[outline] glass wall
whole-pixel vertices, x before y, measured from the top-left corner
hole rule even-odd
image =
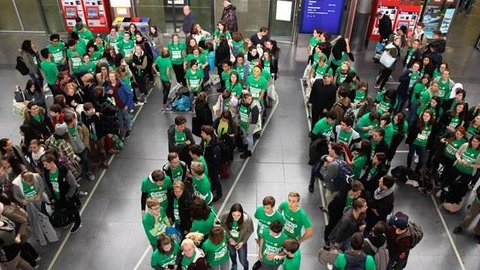
[[[32,10],[38,10],[37,1],[31,0],[15,0],[20,17],[22,23],[25,31],[45,31],[39,12],[32,12]],[[58,10],[57,15],[58,17]]]
[[[0,5],[2,8],[2,10],[0,18],[0,30],[7,30],[11,31],[13,30],[22,31],[21,26],[16,13],[12,0],[0,0]]]
[[[165,8],[164,1],[152,0],[140,0],[135,2],[137,3],[136,8],[136,12],[137,16],[150,17],[151,23],[157,26],[162,33],[166,32]]]
[[[45,14],[47,26],[50,33],[58,33],[65,32],[65,25],[63,21],[63,16],[59,6],[58,0],[42,0],[40,1],[41,5],[41,8]],[[28,1],[33,1],[31,0],[25,0]]]
[[[65,28],[63,23],[61,11],[57,0],[43,0],[39,1],[33,0],[0,0],[0,5],[2,8],[0,19],[0,31],[44,31],[48,28],[49,32],[65,32]],[[42,11],[44,12],[47,25],[45,26],[41,16]]]
[[[270,16],[270,35],[275,38],[280,37],[287,37],[288,40],[292,33],[292,28],[294,24],[293,21],[293,12],[295,1],[287,1],[271,0],[271,6],[270,4],[271,9]]]
[[[239,31],[243,33],[247,38],[257,32],[261,26],[268,26],[269,10],[269,0],[238,0],[233,2],[236,8],[237,19],[238,23]],[[216,22],[220,20],[223,10],[223,0],[215,0],[216,9],[215,13]]]

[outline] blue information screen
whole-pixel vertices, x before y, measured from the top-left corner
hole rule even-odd
[[[303,2],[302,15],[300,27],[300,33],[312,33],[315,28],[319,28],[324,31],[328,32],[330,34],[339,34],[341,25],[341,21],[343,13],[344,3],[345,0],[304,0]]]

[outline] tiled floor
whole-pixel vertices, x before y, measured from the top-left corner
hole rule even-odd
[[[166,130],[177,114],[165,114],[160,112],[161,93],[154,91],[135,122],[133,132],[124,150],[114,158],[110,168],[98,182],[92,183],[82,183],[82,190],[96,189],[82,213],[83,226],[78,233],[69,237],[67,241],[38,248],[42,256],[42,269],[93,269],[144,269],[148,269],[150,251],[145,252],[148,245],[143,231],[139,206],[141,179],[152,170],[163,165],[167,154]],[[239,201],[250,214],[266,195],[273,195],[279,202],[285,200],[289,191],[297,191],[302,195],[301,204],[311,218],[315,232],[313,238],[302,245],[302,269],[322,269],[317,260],[317,252],[323,245],[324,215],[318,210],[320,195],[318,189],[311,195],[307,190],[310,168],[306,163],[308,158],[308,129],[303,98],[299,81],[305,65],[305,47],[281,46],[280,77],[277,82],[277,90],[279,94],[279,104],[257,146],[255,153],[246,165],[230,195],[215,205],[217,209],[226,210],[234,203]],[[464,268],[460,265],[440,217],[430,197],[422,197],[412,188],[401,185],[397,189],[395,209],[404,211],[410,215],[411,219],[421,225],[425,233],[424,239],[411,253],[407,269],[479,269],[480,261],[480,246],[473,241],[471,235],[452,235],[452,240],[464,264]],[[458,16],[450,35],[445,58],[451,66],[453,79],[463,82],[467,90],[467,101],[471,104],[479,103],[480,69],[480,53],[470,45],[476,38],[473,28],[478,29],[480,11],[478,5],[470,17]],[[19,141],[18,128],[20,120],[11,114],[11,87],[18,79],[12,70],[0,70],[0,76],[4,89],[0,93],[0,135]],[[372,50],[355,53],[355,64],[360,76],[371,84],[379,67],[371,63]],[[225,197],[244,164],[241,160],[234,160],[231,178],[222,182]],[[450,215],[439,209],[450,231],[456,225],[462,214]],[[256,259],[256,246],[252,236],[248,244],[251,263]],[[394,166],[405,163],[406,154],[400,150],[394,161]],[[62,241],[67,233],[62,230]]]

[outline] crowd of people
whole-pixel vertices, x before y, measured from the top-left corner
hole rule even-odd
[[[377,45],[381,56],[373,59],[381,66],[372,89],[369,83],[358,75],[348,40],[340,36],[331,41],[328,33],[316,28],[308,43],[309,61],[304,76],[312,127],[310,147],[310,163],[312,167],[309,191],[313,193],[317,176],[325,188],[326,212],[329,218],[324,234],[327,250],[338,248],[346,253],[343,258],[339,256],[333,265],[338,269],[345,269],[345,263],[364,264],[364,269],[403,269],[405,269],[409,252],[418,242],[423,234],[417,225],[409,221],[408,215],[402,212],[392,213],[394,208],[396,182],[402,182],[417,188],[424,195],[434,194],[447,212],[456,213],[469,203],[466,195],[475,185],[480,173],[480,129],[480,103],[469,107],[465,99],[468,90],[450,77],[449,65],[442,60],[446,45],[446,40],[439,31],[433,33],[433,39],[427,40],[423,28],[423,23],[419,22],[411,35],[406,28],[392,29],[390,18],[379,11],[377,17],[381,39]],[[477,189],[474,201],[467,215],[453,233],[460,233],[468,227],[478,213],[479,193]],[[404,139],[408,149],[406,166],[397,166],[390,171],[391,163]],[[391,78],[394,70],[401,70],[398,80]],[[475,231],[476,240],[480,243],[479,222]],[[389,256],[380,256],[384,248]]]

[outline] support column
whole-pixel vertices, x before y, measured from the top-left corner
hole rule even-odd
[[[350,44],[352,50],[361,50],[363,45],[365,48],[368,44],[367,38],[367,34],[371,13],[372,4],[372,0],[358,0],[357,7],[355,14],[355,18],[351,35]]]

